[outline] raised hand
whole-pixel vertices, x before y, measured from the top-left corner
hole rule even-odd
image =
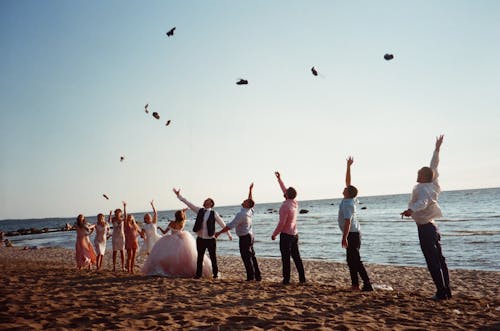
[[[173,191],[178,198],[180,194],[180,189],[177,189],[173,188]]]
[[[277,170],[275,173],[275,176],[278,178],[276,179],[280,179],[280,174]]]
[[[441,136],[436,137],[435,149],[438,151],[439,151],[442,144],[443,143],[444,135],[439,135]]]
[[[351,166],[354,162],[354,160],[352,156],[350,156],[346,159],[347,161],[347,166]]]

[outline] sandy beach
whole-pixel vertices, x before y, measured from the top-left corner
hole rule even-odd
[[[244,282],[244,268],[239,256],[219,256],[219,266],[223,277],[219,280],[174,279],[142,276],[137,268],[137,275],[110,272],[111,255],[105,254],[105,271],[79,271],[75,268],[74,251],[60,248],[27,249],[1,247],[0,252],[1,281],[0,300],[0,327],[4,330],[45,329],[55,330],[74,329],[118,329],[141,330],[164,329],[223,330],[313,330],[378,330],[382,329],[401,330],[448,330],[500,329],[500,298],[499,294],[500,272],[465,270],[452,270],[450,275],[455,296],[450,300],[437,302],[428,299],[434,294],[433,285],[426,268],[374,265],[368,264],[367,269],[377,290],[370,293],[350,292],[348,270],[346,264],[317,261],[305,261],[307,284],[299,286],[296,273],[292,267],[292,285],[281,286],[281,264],[279,259],[259,259],[264,278],[262,282]],[[140,257],[138,267],[144,262]]]

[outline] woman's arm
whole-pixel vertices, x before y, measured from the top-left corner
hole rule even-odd
[[[151,201],[151,206],[153,210],[153,218],[152,223],[155,224],[157,223],[157,219],[158,215],[157,210],[155,208],[154,204],[154,200]]]

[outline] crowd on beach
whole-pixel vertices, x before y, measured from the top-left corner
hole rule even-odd
[[[78,215],[76,226],[76,262],[79,269],[90,268],[94,265],[100,271],[108,239],[112,237],[113,261],[113,271],[116,271],[117,259],[119,252],[121,270],[134,274],[135,261],[138,252],[148,255],[141,271],[146,275],[159,275],[171,277],[219,278],[216,249],[218,237],[224,233],[232,240],[232,229],[239,238],[239,250],[246,272],[246,281],[261,281],[262,277],[254,249],[254,240],[252,219],[255,205],[252,194],[253,182],[249,188],[248,195],[241,204],[241,209],[227,225],[214,209],[214,200],[210,198],[204,199],[202,207],[196,206],[181,195],[180,189],[173,189],[174,195],[188,207],[177,211],[174,218],[164,230],[157,225],[158,214],[152,200],[153,217],[149,212],[144,215],[144,225],[140,229],[133,215],[127,213],[126,208],[127,204],[123,201],[123,208],[109,213],[107,221],[102,213],[98,215],[96,224],[88,224],[83,215]],[[442,216],[437,197],[441,191],[438,180],[439,150],[444,139],[442,135],[437,138],[430,166],[419,169],[417,176],[417,184],[414,188],[407,209],[401,213],[401,217],[411,217],[416,221],[421,248],[436,289],[433,300],[443,300],[452,298],[447,265],[441,251],[440,234],[435,220]],[[346,251],[346,259],[350,274],[352,291],[373,291],[372,283],[360,257],[361,237],[361,227],[356,216],[357,188],[351,184],[351,167],[354,163],[354,159],[348,156],[346,167],[345,186],[338,214],[338,224],[342,233],[341,244]],[[299,249],[299,234],[297,225],[298,203],[296,199],[297,191],[293,188],[285,185],[279,172],[274,172],[285,199],[279,210],[279,220],[275,229],[271,236],[271,240],[276,240],[278,236],[282,265],[282,284],[290,284],[291,260],[294,261],[300,283],[306,283],[306,276]],[[189,231],[184,231],[187,209],[192,210],[196,215],[193,231],[196,235],[196,240]],[[95,231],[94,245],[90,242],[89,235]],[[143,238],[143,243],[139,251],[139,237]],[[215,223],[221,228],[215,232]],[[363,283],[361,287],[359,277]]]

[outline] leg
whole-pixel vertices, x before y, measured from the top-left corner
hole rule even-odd
[[[130,265],[131,259],[130,261],[131,255],[131,249],[127,249],[126,258],[126,262],[127,272],[130,272]]]
[[[246,270],[247,280],[248,281],[253,280],[255,276],[252,264],[251,255],[251,243],[252,239],[250,234],[240,237],[239,242],[239,244],[240,254]]]
[[[215,238],[213,239],[208,239],[207,242],[207,246],[212,265],[213,279],[218,278],[218,269],[216,251],[216,240]]]
[[[445,259],[445,258],[442,254],[442,250],[440,242],[441,237],[438,231],[438,240],[436,243],[436,248],[437,246],[439,256],[441,269],[442,271],[446,295],[448,299],[452,297],[449,279],[449,273]]]
[[[435,298],[438,299],[444,299],[447,295],[447,289],[445,288],[445,284],[443,272],[441,268],[441,254],[439,242],[439,235],[436,228],[433,223],[429,223],[418,227],[420,244],[423,253],[427,263],[428,269],[435,284],[437,290]]]
[[[285,285],[290,283],[290,267],[291,245],[292,243],[291,238],[292,236],[282,233],[280,235],[280,249],[282,260],[282,266],[283,284],[286,284]]]
[[[116,270],[116,263],[117,251],[115,250],[113,250],[113,272],[117,271]]]
[[[366,270],[361,260],[359,251],[361,243],[361,234],[353,232],[354,233],[349,233],[348,238],[348,243],[354,251],[351,254],[353,260],[352,261],[354,271],[356,274],[355,278],[357,282],[358,280],[357,273],[363,281],[363,286],[362,291],[372,291],[373,289]]]
[[[130,264],[131,263],[130,271],[133,275],[134,271],[135,262],[136,254],[137,249],[136,251],[136,249],[132,249],[131,256],[131,260]]]
[[[125,271],[124,266],[124,250],[122,250],[124,249],[120,250],[121,263],[122,271]]]
[[[250,252],[251,260],[255,278],[256,281],[261,281],[261,274],[256,257],[253,245],[254,243],[254,239],[253,234],[251,240]]]
[[[348,235],[348,246],[346,250],[346,258],[349,269],[351,280],[351,284],[353,289],[359,289],[358,267],[360,259],[359,250],[359,237],[354,234],[350,232]]]
[[[298,246],[298,239],[299,241],[298,235],[297,235],[293,237],[291,249],[291,255],[294,261],[297,270],[299,275],[299,279],[300,283],[304,283],[306,282],[305,273],[302,260],[300,256],[300,254]]]
[[[197,267],[196,271],[195,278],[201,278],[203,269],[203,261],[206,248],[203,238],[197,237],[196,243],[197,245]]]

